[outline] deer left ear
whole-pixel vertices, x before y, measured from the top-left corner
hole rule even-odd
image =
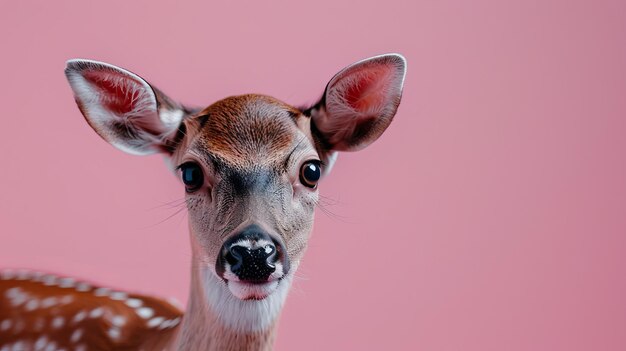
[[[188,113],[186,109],[174,102],[161,92],[133,73],[119,67],[98,61],[76,59],[68,61],[65,72],[79,108],[90,125],[101,137],[117,148],[130,154],[145,155],[159,152],[171,154],[175,146],[175,138],[183,120]]]
[[[308,112],[312,118],[312,129],[328,150],[339,151],[356,151],[364,148],[379,138],[391,122],[396,112],[401,99],[403,84],[406,71],[406,60],[400,54],[387,54],[363,60],[345,68],[333,77],[328,84],[321,100],[312,108]]]

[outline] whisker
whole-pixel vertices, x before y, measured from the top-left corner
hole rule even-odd
[[[161,224],[174,217],[182,212],[186,209],[186,206],[181,206],[180,208],[175,211],[175,212],[159,222],[154,225],[158,225]]]
[[[153,210],[165,207],[169,209],[174,209],[174,212],[163,219],[151,225],[149,225],[143,228],[144,229],[148,228],[152,228],[164,223],[167,221],[184,212],[187,208],[185,199],[174,200],[151,208]],[[182,215],[181,220],[185,217]]]
[[[320,195],[320,197],[316,205],[316,207],[320,209],[323,213],[333,220],[337,220],[346,223],[351,223],[348,220],[349,217],[338,214],[335,212],[330,210],[329,207],[337,205],[341,203],[338,199]]]
[[[160,209],[165,207],[170,208],[178,208],[180,205],[185,204],[186,200],[185,197],[181,197],[183,198],[176,199],[171,201],[165,202],[150,208],[147,209],[149,210],[153,210]]]

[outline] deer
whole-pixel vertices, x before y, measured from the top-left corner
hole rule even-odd
[[[318,183],[330,173],[339,152],[359,151],[379,138],[391,123],[400,103],[406,72],[406,59],[398,54],[384,54],[359,61],[339,71],[327,84],[321,98],[310,107],[295,107],[269,96],[254,94],[227,97],[204,108],[190,108],[176,102],[135,73],[107,63],[84,59],[72,59],[67,62],[65,73],[79,109],[87,122],[100,137],[121,151],[136,155],[160,154],[165,156],[168,166],[180,179],[184,188],[191,250],[191,279],[187,305],[184,311],[172,301],[108,288],[86,281],[28,270],[4,270],[0,272],[0,350],[272,350],[280,313],[312,232],[314,212],[319,200]]]

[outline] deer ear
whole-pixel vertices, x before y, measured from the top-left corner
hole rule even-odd
[[[320,102],[308,111],[312,118],[312,126],[313,130],[329,150],[340,151],[357,151],[367,146],[379,138],[392,121],[401,99],[403,85],[406,69],[406,60],[400,54],[387,54],[366,59],[347,67],[334,76],[330,81]]]
[[[75,59],[67,62],[65,73],[74,94],[77,105],[92,128],[104,139],[117,148],[128,153],[138,155],[144,155],[160,152],[172,153],[172,142],[186,113],[182,106],[175,103],[140,77],[128,71],[112,65],[96,61]]]

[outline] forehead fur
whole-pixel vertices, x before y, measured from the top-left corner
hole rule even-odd
[[[269,96],[250,94],[231,97],[221,100],[206,108],[196,118],[198,135],[192,147],[203,150],[207,150],[212,156],[237,166],[245,167],[262,162],[266,164],[282,160],[293,145],[297,133],[293,132],[297,129],[296,119],[303,116],[299,110],[289,105]]]

